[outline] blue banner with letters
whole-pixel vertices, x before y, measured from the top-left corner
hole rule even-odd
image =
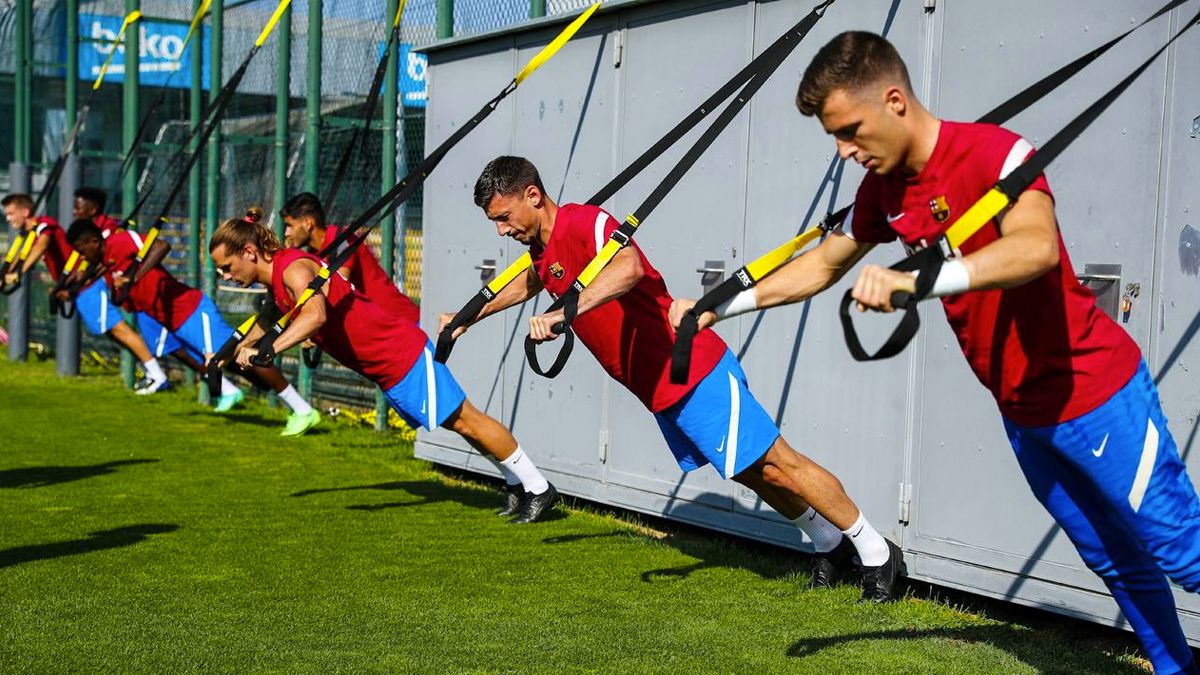
[[[399,98],[402,106],[413,108],[426,108],[427,94],[426,76],[428,61],[425,55],[412,51],[412,45],[402,42],[399,46],[399,56],[397,73]],[[378,57],[382,58],[387,42],[381,42],[378,48]]]
[[[185,50],[183,43],[188,31],[187,23],[161,22],[143,18],[134,25],[139,32],[139,81],[141,85],[180,88],[189,88],[191,82],[192,44],[199,42],[202,56],[202,86],[207,90],[209,81],[209,52],[205,28],[200,26]],[[113,48],[112,43],[120,29],[124,17],[80,13],[79,18],[79,32],[81,39],[79,50],[79,78],[90,84],[99,75],[100,69]],[[104,79],[107,84],[124,82],[124,58],[125,46],[120,45]]]

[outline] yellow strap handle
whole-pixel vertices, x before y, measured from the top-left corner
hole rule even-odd
[[[15,233],[15,235],[9,250],[5,257],[5,263],[10,264],[15,261],[23,245],[25,235],[21,232]]]
[[[994,186],[950,226],[944,235],[951,249],[956,249],[1009,205],[1009,197]]]
[[[27,259],[32,249],[37,238],[36,233],[31,231],[27,235],[26,237],[20,253],[20,260],[24,261]]]
[[[402,16],[406,6],[407,0],[400,0],[396,14],[394,18],[393,24],[393,28],[399,27],[401,20]]]
[[[89,264],[87,260],[81,260],[78,264],[78,270],[81,275],[88,270]]]
[[[211,5],[211,0],[204,0],[194,15],[190,24],[189,28],[179,52],[179,57],[177,60],[181,61],[185,50],[191,39],[203,20],[204,16],[208,13]]]
[[[622,247],[620,243],[610,238],[606,242],[599,253],[592,259],[576,279],[576,283],[585,288],[592,283],[594,279],[612,260]],[[626,219],[626,224],[630,225],[635,232],[640,223],[631,213]]]
[[[75,268],[79,261],[79,253],[73,250],[63,268],[64,274],[68,274],[74,271]]]
[[[140,262],[145,259],[149,253],[151,247],[158,237],[160,232],[160,229],[157,225],[150,228],[144,238],[143,243],[137,254],[137,258]]]
[[[113,59],[122,41],[127,28],[135,22],[142,18],[142,13],[138,10],[134,10],[125,17],[121,27],[116,37],[112,43],[112,48],[107,58],[101,68],[97,78],[93,84],[93,90],[98,90]]]
[[[297,300],[294,307],[278,320],[276,325],[282,330],[286,328],[295,317],[304,304],[317,292],[310,286],[305,289]],[[323,284],[328,281],[331,275],[331,271],[329,267],[323,265],[318,272],[316,278],[321,279]]]
[[[515,81],[518,85],[525,79],[559,51],[580,29],[600,7],[601,2],[597,1],[567,26],[558,36],[534,57],[527,64],[515,77]]]
[[[254,43],[256,47],[261,47],[268,38],[285,11],[290,6],[291,0],[282,0],[277,7],[266,25]]]
[[[487,285],[487,288],[493,295],[498,293],[511,283],[515,278],[528,269],[532,267],[532,261],[531,254],[526,252]]]
[[[748,264],[745,267],[752,280],[756,282],[760,280],[776,269],[789,261],[795,253],[803,249],[809,243],[822,235],[823,231],[820,227],[813,227]]]
[[[255,323],[259,318],[257,312],[243,322],[237,329],[237,333],[244,337],[246,336],[253,327]]]

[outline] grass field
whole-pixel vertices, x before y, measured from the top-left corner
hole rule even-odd
[[[0,424],[6,433],[0,458],[0,672],[126,671],[423,672],[811,673],[1056,672],[1144,673],[1134,640],[1123,634],[1037,612],[972,601],[928,599],[940,595],[918,585],[907,599],[885,606],[858,606],[856,588],[806,592],[806,560],[797,554],[689,529],[619,518],[588,508],[563,509],[552,522],[512,527],[491,513],[501,500],[494,488],[437,473],[393,436],[329,422],[316,434],[286,442],[277,437],[284,413],[255,402],[225,421],[198,406],[191,391],[141,398],[121,390],[113,374],[57,381],[51,364],[0,365]]]

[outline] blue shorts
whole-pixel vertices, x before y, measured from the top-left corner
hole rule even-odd
[[[397,384],[384,392],[385,397],[393,409],[414,429],[421,427],[431,430],[441,425],[448,417],[459,409],[466,399],[465,394],[447,367],[433,359],[433,343],[428,341],[426,347],[403,379]]]
[[[178,339],[155,319],[144,312],[138,312],[136,316],[137,322],[137,327],[152,355],[157,358],[161,358],[180,349],[182,345]]]
[[[101,278],[79,291],[74,301],[78,314],[89,333],[97,336],[107,334],[122,318],[119,308],[111,303],[110,296],[105,280]]]
[[[196,309],[183,323],[175,333],[184,348],[200,361],[204,362],[204,355],[215,353],[232,334],[233,330],[223,319],[214,302],[206,295],[202,295],[202,299]]]
[[[747,379],[735,355],[728,350],[712,371],[682,399],[667,409],[655,414],[655,418],[681,469],[691,471],[710,463],[723,478],[732,478],[763,457],[780,435],[778,427],[748,389]]]
[[[1027,427],[1005,420],[1005,427],[1021,468],[1036,498],[1045,506],[1075,546],[1085,564],[1103,580],[1142,643],[1156,672],[1177,672],[1192,662],[1192,654],[1178,619],[1168,578],[1192,593],[1200,589],[1200,502],[1168,428],[1153,381],[1143,361],[1131,379],[1104,404],[1077,418],[1049,426]]]

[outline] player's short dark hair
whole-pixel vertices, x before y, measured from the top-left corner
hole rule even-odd
[[[326,224],[324,211],[319,198],[311,192],[302,192],[290,198],[281,209],[279,214],[283,217],[300,218],[312,218],[318,227],[324,228]]]
[[[0,206],[6,207],[10,205],[14,205],[20,208],[25,208],[32,211],[34,205],[34,201],[30,195],[22,193],[13,193],[4,197],[0,202]]]
[[[526,158],[513,156],[500,156],[488,163],[476,182],[474,190],[474,203],[484,210],[495,195],[513,195],[521,192],[530,185],[536,186],[542,193],[546,192],[536,166]]]
[[[107,202],[107,195],[104,190],[97,188],[84,186],[77,189],[74,194],[74,197],[90,202],[96,205],[98,211],[103,211]]]
[[[83,239],[90,236],[100,239],[103,238],[101,230],[91,219],[78,219],[73,221],[68,230],[67,235],[68,242],[73,246]]]
[[[809,116],[819,115],[829,95],[836,90],[857,91],[865,86],[889,79],[904,86],[911,93],[912,88],[907,66],[893,45],[880,35],[862,31],[848,31],[838,35],[820,49],[803,74],[796,98],[796,104],[802,115]]]

